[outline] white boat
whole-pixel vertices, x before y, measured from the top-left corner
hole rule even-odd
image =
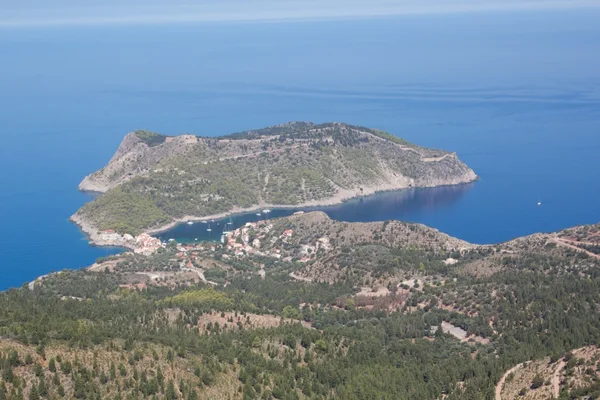
[[[256,213],[257,216],[261,216],[261,213]]]
[[[176,240],[172,238],[167,241],[172,242]]]
[[[264,212],[263,213],[267,214],[271,212],[271,210],[270,209],[266,209],[262,211]]]
[[[189,225],[193,225],[193,222],[192,221],[188,221],[187,224]]]
[[[202,221],[202,224],[207,224],[207,221]]]
[[[210,232],[213,230],[211,228],[207,228],[207,231]]]
[[[538,201],[537,205],[540,206],[542,205],[542,202],[540,201]]]
[[[193,239],[196,241],[198,241],[198,238]]]

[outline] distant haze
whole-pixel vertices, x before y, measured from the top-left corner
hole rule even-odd
[[[457,1],[439,0],[371,0],[367,1],[349,0],[232,0],[228,1],[206,0],[201,3],[190,0],[175,0],[168,2],[161,0],[108,0],[104,1],[66,0],[49,1],[45,0],[0,0],[0,27],[20,27],[109,24],[148,24],[227,21],[268,21],[349,18],[399,15],[404,14],[421,14],[493,11],[537,10],[564,8],[600,7],[600,0],[461,0]]]

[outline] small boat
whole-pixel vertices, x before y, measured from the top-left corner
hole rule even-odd
[[[198,241],[198,238],[193,239],[196,241]]]
[[[540,201],[538,201],[537,206],[541,206],[542,204],[542,202]]]
[[[207,221],[202,221],[202,224],[207,224]]]
[[[207,228],[207,231],[210,232],[213,230],[211,228]]]
[[[261,216],[261,213],[256,213],[257,216]]]
[[[176,240],[172,238],[167,241],[172,242]]]
[[[188,221],[187,224],[189,225],[193,225],[193,222],[192,221]]]
[[[267,214],[271,212],[271,210],[270,209],[266,209],[262,211],[264,212],[263,213]]]

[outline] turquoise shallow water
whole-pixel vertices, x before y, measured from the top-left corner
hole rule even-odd
[[[295,120],[340,121],[384,129],[419,144],[455,151],[482,179],[464,190],[387,194],[326,210],[332,217],[347,220],[401,219],[421,222],[477,244],[498,242],[522,235],[600,221],[600,176],[597,163],[600,141],[600,13],[592,10],[577,11],[421,16],[368,20],[308,22],[281,24],[228,24],[94,27],[90,28],[0,29],[0,227],[0,289],[17,286],[53,270],[82,267],[118,249],[93,248],[67,218],[91,197],[75,190],[82,177],[106,164],[126,132],[140,128],[171,134],[186,133],[217,135]]]

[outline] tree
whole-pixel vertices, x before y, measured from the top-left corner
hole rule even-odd
[[[34,383],[31,388],[29,394],[29,400],[39,400],[40,398],[36,385]]]
[[[41,376],[38,387],[38,392],[41,397],[46,397],[48,394],[48,388],[46,384],[45,379],[42,377]]]
[[[535,374],[537,375],[533,378],[530,388],[533,390],[534,390],[544,385],[544,380],[539,374]]]
[[[299,319],[301,318],[301,314],[299,310],[295,307],[288,305],[289,306],[285,306],[282,312],[282,316],[285,318],[295,319]]]
[[[178,398],[177,392],[175,388],[175,386],[173,380],[169,380],[166,391],[165,396],[167,400],[177,400]]]
[[[243,391],[243,400],[251,400],[256,399],[256,392],[252,386],[248,381],[244,386]]]
[[[315,342],[315,349],[320,352],[323,353],[327,352],[327,348],[328,348],[327,344],[324,340],[320,339]]]
[[[9,365],[10,366],[5,366],[2,371],[2,377],[5,382],[9,382],[12,383],[13,381],[14,376],[12,367]]]
[[[54,358],[52,357],[49,361],[49,371],[54,373],[55,371],[56,373],[56,363]]]

